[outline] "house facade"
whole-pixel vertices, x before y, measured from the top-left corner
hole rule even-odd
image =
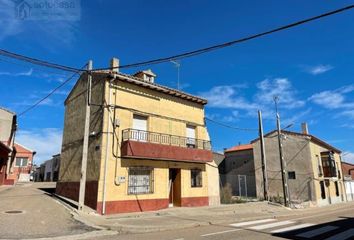
[[[15,113],[7,109],[0,107],[0,173],[0,185],[12,185],[19,181],[30,181],[30,176],[32,164],[33,157],[35,152],[19,144],[14,141],[17,128],[17,118]]]
[[[345,162],[342,162],[341,165],[342,170],[343,174],[343,177],[347,179],[348,180],[354,180],[354,164],[349,163]]]
[[[60,162],[60,154],[55,154],[57,155],[53,155],[51,159],[46,161],[43,163],[41,165],[38,169],[38,173],[36,179],[39,179],[36,181],[43,181],[50,182],[54,181],[54,182],[58,181],[59,176]]]
[[[286,163],[286,168],[290,201],[295,204],[301,204],[305,206],[321,206],[345,201],[345,192],[340,157],[341,151],[316,137],[306,132],[300,133],[288,131],[282,131],[282,140],[284,160]],[[262,199],[263,197],[263,179],[260,143],[259,138],[251,142],[251,147],[248,151],[240,150],[233,151],[229,158],[229,164],[235,161],[237,167],[233,171],[238,175],[249,175],[250,170],[254,169],[254,183],[248,185],[248,192],[254,192],[256,197]],[[274,200],[279,200],[283,199],[283,190],[281,172],[277,131],[273,131],[265,135],[265,150],[267,163],[268,197]],[[227,161],[227,153],[225,158]]]
[[[36,152],[20,144],[15,142],[14,145],[12,153],[13,157],[13,159],[10,163],[9,173],[7,175],[7,180],[13,184],[17,182],[28,182],[30,181],[30,177],[32,170],[33,158]]]
[[[108,214],[155,210],[175,206],[203,206],[219,204],[219,180],[217,167],[213,160],[210,141],[204,120],[204,107],[207,101],[201,98],[154,83],[156,75],[149,70],[130,75],[121,73],[115,68],[111,70],[93,73],[92,84],[90,126],[85,204],[96,210],[99,214]],[[87,75],[83,74],[78,81],[65,102],[65,119],[59,179],[56,190],[58,194],[77,200],[79,193],[79,188],[85,113],[85,94]],[[111,67],[118,67],[118,60],[112,59]]]
[[[225,150],[224,152],[225,158],[221,165],[219,165],[219,170],[221,182],[224,188],[228,183],[231,188],[233,195],[243,197],[249,197],[253,198],[257,197],[255,187],[255,171],[253,157],[253,148],[252,144],[246,144],[244,145],[238,145]]]

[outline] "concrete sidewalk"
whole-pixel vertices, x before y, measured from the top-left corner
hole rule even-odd
[[[168,230],[210,225],[223,224],[223,223],[274,217],[287,215],[293,211],[283,207],[269,204],[266,202],[252,202],[250,203],[225,205],[210,207],[203,207],[187,208],[183,207],[177,208],[171,208],[153,212],[135,213],[101,216],[94,213],[78,213],[77,218],[84,222],[90,222],[91,224],[122,233],[138,233],[164,231]]]

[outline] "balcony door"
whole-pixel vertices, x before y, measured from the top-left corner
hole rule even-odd
[[[186,143],[187,147],[194,148],[195,148],[196,141],[195,140],[196,137],[195,126],[187,125],[186,130],[186,138],[187,136]]]
[[[132,139],[138,141],[147,141],[148,137],[147,128],[147,117],[139,115],[134,115],[133,118],[133,124]]]

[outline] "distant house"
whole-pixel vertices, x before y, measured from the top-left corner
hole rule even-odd
[[[17,128],[17,118],[15,113],[7,109],[0,107],[0,171],[0,184],[10,185],[14,184],[19,181],[30,181],[30,177],[32,166],[33,156],[35,155],[35,151],[33,151],[22,145],[14,141]]]
[[[29,149],[18,143],[16,143],[15,142],[13,151],[14,153],[14,160],[11,165],[9,173],[7,176],[7,179],[12,180],[15,184],[17,181],[22,182],[26,182],[30,181],[30,176],[32,168],[33,157],[36,153],[34,151]]]
[[[58,155],[53,155],[52,159],[48,160],[43,163],[44,167],[44,181],[54,181],[54,182],[58,181],[59,174],[60,160],[60,154],[56,154]]]
[[[342,162],[341,164],[343,175],[344,178],[348,180],[354,180],[354,164],[349,163],[345,162]]]
[[[219,169],[222,186],[226,186],[228,183],[231,187],[233,195],[237,196],[250,197],[256,197],[255,180],[255,171],[253,157],[253,148],[252,144],[248,144],[244,145],[238,145],[228,149],[224,151],[225,158],[221,165],[219,165]]]
[[[282,139],[284,158],[286,165],[286,172],[290,197],[290,202],[312,206],[320,206],[345,201],[345,192],[340,157],[341,151],[320,139],[308,133],[305,127],[302,133],[287,131],[282,131]],[[260,139],[255,139],[248,145],[236,146],[236,147],[225,151],[225,166],[226,182],[230,182],[232,186],[237,188],[234,192],[237,196],[240,184],[235,183],[237,179],[244,180],[234,176],[246,176],[247,184],[241,181],[241,185],[247,186],[248,195],[254,195],[258,198],[263,198],[263,181],[261,164]],[[267,159],[267,173],[269,186],[268,195],[272,198],[281,199],[283,196],[283,192],[280,163],[277,134],[277,131],[272,131],[265,135],[265,151]]]

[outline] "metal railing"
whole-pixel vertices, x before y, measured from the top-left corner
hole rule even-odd
[[[161,133],[132,129],[129,128],[122,131],[122,140],[123,142],[128,140],[144,142],[160,144],[167,145],[183,147],[190,148],[202,149],[207,150],[211,150],[211,145],[210,141],[202,140],[201,139],[189,138],[181,136],[172,135]]]

